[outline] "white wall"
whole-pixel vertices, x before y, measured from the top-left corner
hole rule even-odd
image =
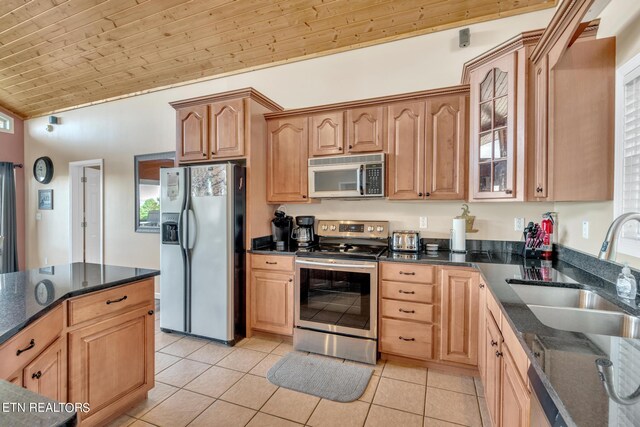
[[[450,30],[347,52],[217,79],[61,113],[62,123],[49,134],[45,129],[46,117],[25,121],[25,162],[29,167],[38,156],[45,155],[52,157],[55,167],[55,176],[50,184],[43,186],[28,178],[26,212],[28,252],[27,267],[51,264],[67,262],[69,257],[68,196],[68,162],[103,157],[105,166],[105,261],[110,264],[158,268],[159,264],[159,236],[134,233],[134,221],[133,155],[172,150],[175,146],[175,115],[168,102],[181,99],[250,86],[255,88],[287,108],[309,106],[427,89],[458,84],[463,63],[522,31],[545,27],[552,15],[553,9],[479,24],[471,26],[471,47],[458,49],[458,30]],[[450,218],[460,213],[460,203],[411,203],[369,202],[360,204],[325,202],[319,205],[289,208],[290,212],[312,212],[320,208],[333,217],[362,217],[364,211],[376,211],[377,218],[390,218],[398,228],[416,227],[418,214],[428,216],[431,222],[427,235],[444,236],[450,227]],[[471,206],[472,213],[478,215],[479,238],[519,238],[518,233],[513,232],[513,216],[539,219],[540,213],[550,209],[552,204],[501,204],[475,204]],[[36,221],[36,196],[38,188],[54,188],[55,210],[42,212],[42,220]]]

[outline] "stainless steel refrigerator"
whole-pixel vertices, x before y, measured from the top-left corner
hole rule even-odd
[[[160,201],[161,231],[160,328],[165,331],[175,331],[202,337],[210,338],[233,345],[237,339],[244,335],[244,319],[245,257],[244,253],[245,169],[238,165],[229,163],[161,169],[161,197]]]

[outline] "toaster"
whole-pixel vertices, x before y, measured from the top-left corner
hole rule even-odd
[[[404,252],[416,252],[416,253],[420,251],[420,235],[418,231],[402,230],[400,231],[394,231],[390,239],[390,247],[391,251]]]

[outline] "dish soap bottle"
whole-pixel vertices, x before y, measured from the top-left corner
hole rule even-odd
[[[621,272],[618,276],[616,286],[618,296],[628,299],[635,300],[637,291],[637,285],[635,277],[631,273],[628,263],[625,262],[623,268]]]

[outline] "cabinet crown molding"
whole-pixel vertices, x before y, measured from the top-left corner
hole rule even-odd
[[[176,101],[168,103],[175,109],[216,102],[240,98],[251,98],[263,106],[273,111],[282,111],[283,107],[278,104],[260,92],[251,87],[240,89],[219,93],[213,94]]]
[[[279,111],[265,114],[265,119],[270,119],[295,116],[300,115],[306,115],[330,111],[372,106],[421,99],[434,96],[453,94],[469,94],[469,84],[460,85],[447,87],[407,93],[345,102],[309,107]]]

